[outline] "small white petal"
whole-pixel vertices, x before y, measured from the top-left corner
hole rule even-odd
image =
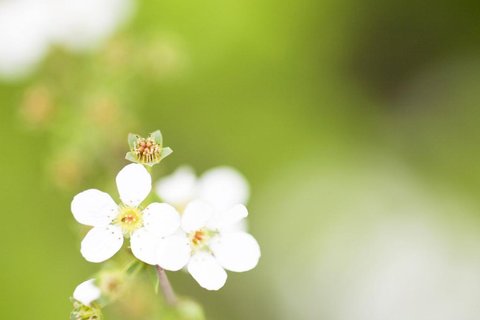
[[[238,204],[225,211],[217,212],[209,225],[212,229],[232,229],[231,227],[238,224],[240,221],[248,216],[248,210],[243,204]]]
[[[95,263],[102,262],[112,257],[123,245],[123,235],[120,227],[110,225],[103,227],[95,227],[88,232],[81,244],[81,254],[87,261]]]
[[[147,197],[151,190],[151,177],[147,170],[143,166],[139,164],[129,164],[122,169],[118,174],[116,178],[116,182],[120,198],[124,204],[134,207],[138,206],[143,200]]]
[[[148,231],[152,232],[156,235],[161,236],[165,236],[173,234],[180,226],[180,216],[174,207],[168,204],[164,203],[152,203],[143,210],[143,218],[144,226]]]
[[[247,219],[243,219],[236,223],[229,226],[226,226],[222,227],[221,231],[224,232],[247,232],[248,230],[248,224]]]
[[[175,205],[183,205],[193,199],[195,195],[196,183],[197,180],[193,169],[187,166],[182,166],[170,175],[161,179],[157,182],[155,190],[162,200],[168,203]]]
[[[236,272],[244,272],[253,269],[257,264],[261,254],[259,245],[258,244],[254,237],[247,233],[241,232],[237,232],[235,233],[229,233],[220,235],[211,241],[210,246],[217,260],[225,269]]]
[[[156,251],[160,238],[145,228],[140,228],[132,234],[130,241],[131,250],[135,257],[144,262],[152,265],[156,265]]]
[[[94,189],[90,189],[77,194],[73,199],[71,205],[71,210],[75,219],[82,224],[92,226],[103,226],[107,225],[115,218],[118,213],[118,206],[107,193]]]
[[[91,279],[84,282],[83,282],[76,287],[73,293],[73,298],[85,305],[89,306],[92,302],[100,298],[101,294],[101,292],[99,288],[95,285],[95,279]]]
[[[184,231],[189,232],[197,230],[202,228],[207,225],[209,221],[213,216],[213,208],[208,204],[202,201],[196,200],[189,203],[186,207],[182,216],[181,226]]]
[[[218,167],[205,172],[199,180],[198,185],[198,198],[204,200],[211,204],[218,210],[225,210],[236,204],[246,204],[249,197],[249,187],[245,178],[235,169],[228,167]]]
[[[188,262],[190,258],[191,254],[191,248],[187,237],[183,234],[184,235],[176,235],[164,238],[159,243],[157,250],[157,264],[163,268],[170,271],[177,271],[184,267]]]
[[[192,256],[188,265],[188,271],[199,284],[202,287],[208,290],[217,290],[221,288],[225,283],[227,278],[227,274],[220,264],[216,260],[212,255],[205,252],[199,252]]]

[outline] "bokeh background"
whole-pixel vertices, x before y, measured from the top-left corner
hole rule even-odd
[[[262,257],[257,268],[245,274],[230,274],[226,286],[218,292],[203,291],[186,273],[169,274],[176,291],[201,303],[209,320],[272,319],[377,320],[472,320],[480,318],[480,3],[475,1],[403,1],[301,0],[293,2],[262,1],[135,1],[119,0],[73,1],[66,7],[53,0],[0,0],[0,132],[4,146],[0,162],[1,190],[0,303],[2,319],[66,319],[71,309],[70,297],[75,286],[98,270],[98,265],[87,263],[79,254],[80,233],[70,211],[70,200],[80,191],[93,186],[115,194],[114,176],[125,163],[127,132],[147,133],[161,128],[165,141],[175,152],[154,171],[157,178],[189,163],[200,173],[217,165],[233,165],[247,177],[251,186],[249,229],[261,243]],[[135,319],[124,312],[123,316],[107,309],[107,319]]]

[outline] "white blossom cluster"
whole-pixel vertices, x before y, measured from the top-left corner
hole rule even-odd
[[[27,75],[42,59],[47,53],[51,45],[57,45],[74,52],[90,50],[96,47],[109,37],[128,16],[132,12],[133,4],[132,0],[0,0],[0,78],[13,79]]]
[[[226,270],[236,272],[242,272],[250,270],[256,266],[260,257],[260,248],[254,237],[245,231],[246,227],[245,220],[248,214],[245,204],[249,195],[248,185],[244,178],[234,169],[227,167],[216,168],[208,171],[198,179],[191,168],[183,167],[157,182],[154,189],[162,202],[145,203],[152,189],[152,177],[143,165],[135,163],[126,166],[117,174],[116,181],[120,201],[116,202],[106,193],[96,189],[90,189],[82,192],[74,197],[71,207],[74,218],[80,223],[92,227],[81,243],[81,253],[88,262],[100,263],[111,258],[123,247],[126,239],[130,250],[137,259],[149,265],[157,265],[168,271],[187,270],[202,287],[209,290],[217,290],[224,286],[227,278]],[[74,298],[89,303],[98,296],[98,292],[89,283],[77,288]]]

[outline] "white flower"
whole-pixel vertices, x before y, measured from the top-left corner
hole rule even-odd
[[[0,0],[0,76],[8,80],[26,76],[43,58],[48,52],[51,45],[59,45],[76,52],[94,49],[107,39],[121,23],[127,19],[133,8],[133,0],[75,0],[71,1],[59,0]]]
[[[101,290],[95,285],[95,279],[90,279],[78,285],[75,289],[73,293],[73,298],[78,301],[82,303],[84,305],[90,306],[91,303],[96,300],[100,298],[101,294]]]
[[[41,60],[48,50],[48,43],[49,31],[46,27],[48,24],[48,9],[40,1],[34,0],[23,0],[11,1],[0,1],[0,73],[3,77],[11,79],[25,75]]]
[[[122,203],[118,204],[106,193],[95,189],[90,189],[80,193],[74,197],[71,206],[72,213],[78,222],[93,227],[87,234],[81,244],[81,253],[86,260],[97,263],[102,262],[110,258],[122,247],[125,237],[130,237],[130,244],[133,254],[140,260],[149,264],[156,264],[156,247],[163,237],[169,236],[176,232],[180,224],[180,218],[176,210],[171,205],[164,203],[152,203],[142,210],[140,205],[151,191],[151,176],[143,166],[138,164],[129,164],[120,171],[116,178],[117,187]]]
[[[165,269],[175,271],[186,265],[188,271],[203,288],[210,290],[218,290],[225,284],[227,277],[225,270],[240,272],[251,270],[256,266],[260,257],[260,249],[258,243],[250,234],[240,231],[232,232],[230,227],[247,217],[248,212],[245,206],[240,204],[234,206],[220,214],[216,214],[212,206],[204,201],[194,200],[187,205],[181,219],[181,228],[184,233],[179,233],[165,241],[157,249],[157,263]]]
[[[211,290],[218,290],[224,285],[227,278],[226,270],[237,272],[248,271],[256,266],[260,257],[260,249],[256,240],[249,234],[245,232],[245,218],[249,214],[244,205],[248,202],[249,192],[249,187],[245,178],[235,169],[228,167],[219,167],[208,170],[198,180],[191,168],[186,166],[178,168],[173,174],[158,181],[156,185],[156,192],[165,201],[175,206],[178,210],[183,211],[181,226],[183,233],[170,238],[159,245],[157,249],[159,265],[168,270],[177,271],[187,264],[187,270],[202,287]]]
[[[180,208],[184,207],[187,203],[193,200],[202,200],[207,202],[217,210],[226,210],[236,204],[246,204],[249,196],[249,187],[245,178],[236,170],[230,167],[219,167],[207,170],[198,180],[192,168],[186,166],[182,166],[169,176],[159,180],[156,185],[156,192],[164,201]]]
[[[75,1],[55,0],[48,0],[52,14],[51,27],[51,42],[57,43],[74,52],[83,51],[93,49],[103,42],[114,32],[118,25],[125,21],[128,17],[132,10],[133,4],[132,0],[79,0]]]

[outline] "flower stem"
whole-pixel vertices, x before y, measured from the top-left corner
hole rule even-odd
[[[166,301],[169,305],[173,306],[177,304],[177,299],[172,287],[169,281],[166,273],[164,269],[157,265],[156,268],[159,281],[159,287],[160,287],[162,291]]]

